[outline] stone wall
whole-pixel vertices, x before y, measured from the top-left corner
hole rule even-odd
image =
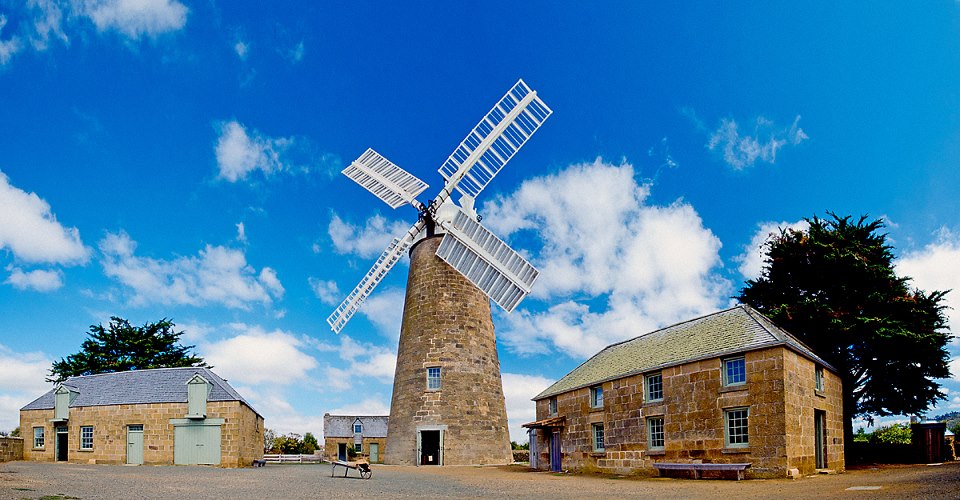
[[[417,464],[416,447],[418,429],[444,430],[443,462],[447,465],[508,464],[512,459],[500,370],[488,297],[434,254],[442,238],[434,237],[419,241],[410,251],[411,258],[395,376],[385,458],[388,464]],[[426,386],[427,367],[441,367],[441,389],[429,391]]]
[[[15,437],[0,437],[0,462],[23,460],[24,440],[23,438]]]
[[[329,437],[324,439],[324,448],[323,452],[325,460],[330,461],[339,460],[338,454],[339,452],[339,444],[343,443],[350,447],[354,446],[354,437],[344,438],[331,438]],[[370,444],[377,444],[379,448],[379,463],[383,463],[386,449],[386,438],[372,438],[365,437],[362,439],[363,451],[359,456],[370,461]]]
[[[827,410],[829,446],[828,461],[842,469],[842,416],[836,406],[840,400],[839,379],[828,372],[824,396],[814,395],[814,363],[782,347],[745,352],[746,385],[722,387],[721,357],[666,368],[661,371],[664,397],[662,401],[644,402],[644,376],[636,375],[604,383],[604,408],[591,408],[589,387],[557,395],[558,415],[566,418],[561,434],[562,469],[654,476],[653,461],[723,463],[751,462],[748,477],[786,477],[790,468],[799,468],[805,473],[813,473],[813,409]],[[745,448],[725,448],[724,409],[749,407],[749,446]],[[664,417],[664,450],[648,450],[647,420],[651,417]],[[538,461],[541,468],[549,469],[549,428],[537,432]],[[603,423],[605,450],[596,453],[593,448],[593,425]],[[537,420],[549,418],[549,399],[537,401]]]
[[[187,413],[187,402],[146,404],[80,407],[70,408],[68,423],[68,461],[75,463],[93,463],[122,464],[126,462],[127,426],[133,424],[143,424],[143,461],[145,465],[174,464],[174,427],[169,420],[183,418]],[[206,418],[221,418],[225,420],[221,428],[221,467],[248,466],[263,455],[263,419],[243,403],[236,401],[208,402]],[[24,459],[35,461],[55,461],[56,439],[55,427],[50,421],[54,416],[54,409],[20,411],[20,423],[23,434],[31,440],[24,446]],[[94,426],[93,448],[89,450],[80,449],[80,430],[82,426]],[[43,448],[33,448],[33,427],[45,427],[45,442]]]

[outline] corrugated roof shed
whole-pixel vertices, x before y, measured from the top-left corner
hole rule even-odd
[[[61,384],[80,393],[69,407],[76,407],[177,402],[187,403],[187,381],[197,373],[212,384],[208,401],[241,401],[259,415],[253,407],[223,379],[206,367],[182,367],[138,370],[73,377],[69,378]],[[22,410],[53,409],[55,404],[54,388],[22,408]]]
[[[569,391],[636,374],[699,360],[776,346],[783,346],[791,349],[831,370],[836,371],[797,339],[776,325],[756,310],[746,305],[739,305],[729,309],[666,327],[617,344],[609,345],[532,399],[539,400]]]
[[[377,438],[387,437],[389,416],[362,416],[332,415],[328,413],[324,415],[324,437],[339,438],[354,438],[353,425],[359,419],[363,426],[362,436],[366,437]]]

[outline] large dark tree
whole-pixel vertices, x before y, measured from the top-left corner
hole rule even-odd
[[[185,333],[174,331],[175,324],[165,318],[155,323],[147,323],[140,327],[133,326],[127,320],[112,316],[106,329],[102,324],[91,325],[88,337],[82,344],[81,351],[53,363],[48,381],[56,383],[61,382],[69,377],[141,369],[196,366],[207,366],[203,359],[189,352],[196,346],[186,346],[179,344],[179,338]]]
[[[897,276],[894,269],[892,249],[886,242],[882,220],[870,220],[865,216],[855,220],[829,213],[829,219],[808,218],[809,230],[784,229],[767,241],[765,264],[762,274],[757,280],[749,280],[737,299],[755,308],[796,336],[837,369],[842,379],[846,444],[853,443],[852,419],[863,416],[872,422],[872,416],[922,413],[934,402],[945,397],[935,379],[949,377],[947,344],[952,337],[947,329],[943,301],[946,291],[925,292],[910,287],[909,278]]]

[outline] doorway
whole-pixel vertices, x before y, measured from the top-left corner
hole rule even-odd
[[[342,461],[346,461],[347,459],[347,444],[345,443],[339,443],[338,446],[338,460]]]
[[[560,472],[562,467],[561,460],[560,432],[557,430],[551,434],[549,455],[550,457],[551,471],[556,472]]]
[[[135,465],[143,465],[143,440],[143,424],[127,425],[127,447],[126,464]]]
[[[68,430],[66,426],[56,427],[56,461],[68,461]]]
[[[379,443],[370,443],[369,448],[369,461],[372,463],[380,463],[379,452]]]
[[[420,450],[419,465],[442,465],[441,435],[442,431],[438,430],[424,430],[419,432],[420,436]]]
[[[826,418],[825,411],[821,410],[814,410],[815,430],[814,428],[815,442],[815,460],[817,469],[824,469],[827,467],[826,452],[827,445],[826,440],[826,434],[825,430],[826,424]]]

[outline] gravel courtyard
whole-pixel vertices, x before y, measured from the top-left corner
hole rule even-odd
[[[145,498],[235,499],[284,498],[542,498],[635,498],[652,496],[659,499],[686,498],[869,498],[960,498],[960,462],[937,466],[888,466],[850,471],[841,475],[823,475],[795,480],[723,480],[643,479],[570,475],[535,472],[521,466],[497,467],[424,467],[374,466],[373,478],[366,480],[358,479],[355,471],[351,471],[348,478],[330,476],[330,465],[271,465],[257,469],[226,469],[192,466],[120,466],[12,462],[0,464],[0,499],[77,498],[86,499]]]

